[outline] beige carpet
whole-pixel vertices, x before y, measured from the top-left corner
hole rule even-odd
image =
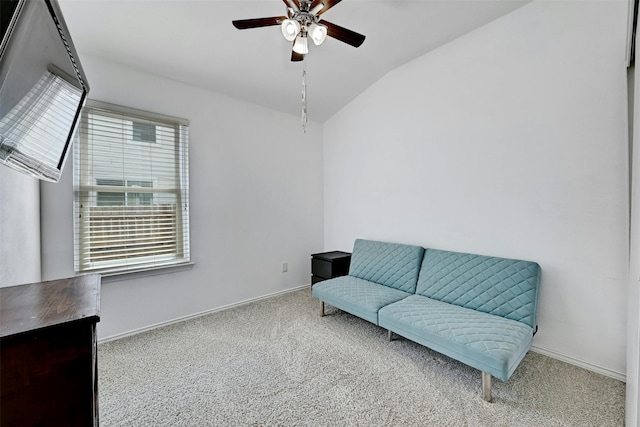
[[[305,289],[99,345],[99,376],[100,422],[102,426],[184,426],[285,425],[329,426],[340,425],[383,426],[624,426],[624,383],[532,352],[528,354],[508,382],[493,381],[494,403],[486,403],[480,398],[481,378],[480,372],[400,337],[388,343],[386,330],[328,306],[326,318],[319,318],[318,301],[311,298],[309,289]]]

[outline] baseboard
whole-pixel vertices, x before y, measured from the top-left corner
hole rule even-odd
[[[280,291],[254,298],[208,310],[162,322],[114,335],[99,339],[98,342],[100,344],[116,340],[135,335],[155,329],[196,318],[237,307],[288,293],[310,288],[311,284],[306,284],[293,288]]]
[[[608,377],[621,381],[626,383],[626,375],[623,373],[599,366],[555,351],[534,346],[530,347],[532,351],[582,368]]]

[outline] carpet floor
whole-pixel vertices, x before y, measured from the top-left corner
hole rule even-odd
[[[493,404],[481,400],[481,372],[403,338],[388,342],[386,330],[329,306],[324,318],[319,317],[319,302],[311,298],[309,289],[303,289],[153,330],[99,345],[99,406],[101,426],[246,426],[278,425],[323,426],[346,425],[381,426],[624,426],[624,383],[533,352],[529,352],[508,382],[493,379]]]

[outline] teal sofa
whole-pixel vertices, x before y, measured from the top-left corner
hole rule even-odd
[[[537,327],[536,318],[540,271],[539,265],[534,262],[438,250],[409,245],[359,239],[355,241],[348,275],[317,283],[312,288],[312,295],[321,301],[321,317],[326,303],[387,329],[390,341],[395,333],[482,371],[482,397],[491,402],[491,378],[495,377],[506,382],[530,348]]]

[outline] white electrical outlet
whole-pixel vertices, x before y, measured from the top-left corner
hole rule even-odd
[[[287,262],[283,262],[282,265],[282,272],[285,273],[288,271],[288,264]]]

